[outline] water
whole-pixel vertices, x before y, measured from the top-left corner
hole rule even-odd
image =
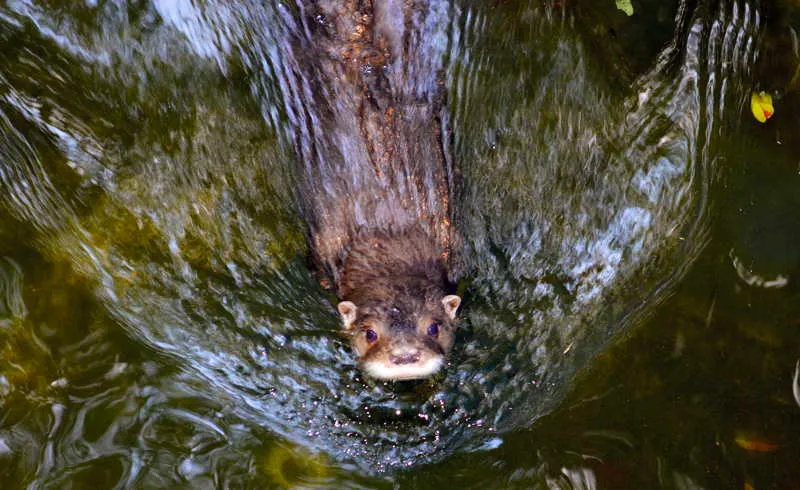
[[[458,176],[453,221],[463,237],[463,322],[455,350],[442,377],[403,388],[363,379],[338,328],[332,295],[319,286],[309,266],[302,210],[293,193],[304,170],[361,150],[346,120],[326,118],[341,98],[320,96],[314,53],[307,50],[315,28],[308,4],[247,2],[86,2],[66,8],[56,2],[7,1],[0,6],[0,330],[0,474],[10,488],[248,488],[304,486],[432,486],[581,488],[791,488],[797,480],[798,407],[791,390],[798,344],[796,300],[797,156],[796,33],[800,14],[792,3],[643,2],[628,19],[609,1],[588,6],[531,1],[491,5],[431,0],[402,26],[415,63],[393,67],[393,87],[425,107],[444,99],[439,121],[453,143],[442,148],[449,171]],[[749,116],[749,94],[754,88],[779,94],[774,119],[762,127]]]

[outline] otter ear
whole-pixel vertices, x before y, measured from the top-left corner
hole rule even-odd
[[[352,325],[356,318],[357,307],[353,302],[347,301],[342,301],[336,306],[342,318],[345,328],[347,329],[351,328]]]
[[[446,313],[451,320],[455,320],[457,310],[461,302],[461,298],[456,295],[447,295],[442,299],[442,303],[444,307]]]

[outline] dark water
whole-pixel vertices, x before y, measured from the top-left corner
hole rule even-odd
[[[317,487],[734,488],[800,488],[800,386],[793,378],[800,353],[798,294],[800,207],[800,100],[797,77],[799,12],[794,2],[641,2],[630,19],[608,2],[479,2],[435,0],[404,24],[420,55],[402,74],[407,90],[426,93],[443,78],[447,93],[451,159],[462,176],[454,218],[466,241],[463,322],[456,348],[443,376],[404,388],[362,379],[338,326],[330,295],[317,284],[307,264],[308,251],[294,193],[298,163],[318,139],[305,117],[315,111],[295,46],[306,34],[305,3],[152,1],[12,2],[0,3],[0,460],[2,488],[236,488]],[[774,93],[777,114],[764,126],[751,117],[748,98],[754,89]]]

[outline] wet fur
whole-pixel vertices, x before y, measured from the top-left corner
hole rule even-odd
[[[421,351],[419,373],[434,372],[451,346],[455,309],[442,300],[454,290],[451,280],[458,278],[452,266],[456,237],[452,224],[450,205],[454,186],[452,169],[446,158],[448,141],[442,124],[446,114],[441,84],[434,83],[429,93],[421,93],[413,80],[405,79],[407,69],[425,55],[416,51],[410,19],[427,8],[424,0],[318,0],[307,5],[307,38],[301,39],[295,54],[303,74],[299,79],[312,81],[315,107],[297,107],[297,112],[305,116],[297,146],[301,167],[298,200],[306,218],[314,261],[325,285],[334,288],[341,301],[354,303],[352,319],[342,313],[344,324],[353,336],[353,344],[368,372],[379,377],[395,368],[404,376],[397,351]],[[441,336],[431,338],[424,332],[432,322],[442,326]],[[365,344],[364,331],[379,331],[379,341]],[[434,70],[422,74],[438,80],[441,74]]]
[[[372,306],[385,303],[388,298],[397,298],[399,302],[408,301],[417,302],[422,301],[435,302],[444,296],[453,292],[453,287],[448,283],[444,252],[437,248],[430,237],[418,230],[411,230],[397,234],[379,232],[359,240],[346,252],[342,267],[341,281],[338,290],[342,299],[358,298],[359,306]]]
[[[316,112],[306,116],[303,130],[309,138],[297,141],[301,167],[299,201],[309,227],[309,237],[317,269],[326,276],[342,297],[343,273],[352,253],[371,240],[411,237],[419,241],[414,260],[430,263],[441,256],[451,280],[456,278],[451,265],[456,237],[451,222],[450,202],[454,186],[452,169],[446,158],[448,141],[442,123],[446,115],[444,90],[438,89],[423,94],[404,77],[405,65],[413,64],[418,55],[414,43],[410,43],[409,19],[427,8],[424,0],[318,0],[307,5],[308,38],[300,40],[296,54],[305,80],[311,80]],[[406,22],[398,22],[397,15],[405,16]],[[297,110],[302,113],[309,109],[302,107]]]

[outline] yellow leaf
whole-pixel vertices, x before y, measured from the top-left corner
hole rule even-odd
[[[751,96],[751,109],[755,119],[762,123],[766,122],[774,113],[774,109],[771,95],[762,91],[758,93],[753,92]]]
[[[627,15],[629,16],[633,15],[634,10],[632,5],[631,0],[616,0],[616,7]]]
[[[740,433],[736,435],[734,441],[738,446],[748,451],[757,452],[774,452],[779,446],[758,436]]]

